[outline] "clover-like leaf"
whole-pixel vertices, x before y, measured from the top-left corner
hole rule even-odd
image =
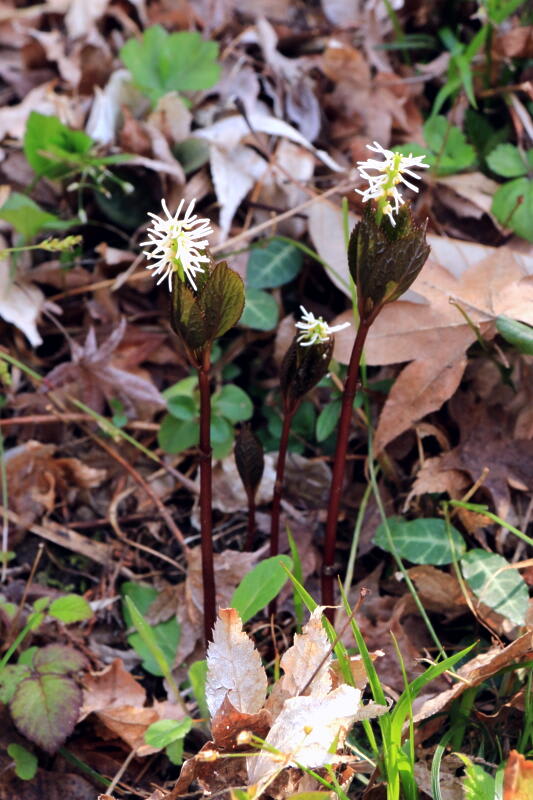
[[[161,97],[171,91],[193,91],[210,88],[217,82],[220,72],[220,67],[216,61],[218,54],[218,43],[204,40],[198,32],[184,31],[170,34],[159,24],[147,29],[141,37],[129,39],[120,51],[120,57],[130,71],[137,86],[155,103]]]

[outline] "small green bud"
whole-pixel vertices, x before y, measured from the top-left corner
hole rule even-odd
[[[426,241],[426,232],[427,222],[422,226],[418,226],[414,223],[410,209],[405,205],[401,206],[396,217],[396,223],[394,227],[387,216],[383,217],[380,223],[376,223],[376,214],[369,203],[365,208],[361,221],[356,225],[351,235],[348,250],[348,260],[350,272],[357,288],[360,316],[365,320],[376,315],[382,306],[399,298],[412,284],[420,272],[430,252],[430,248]]]

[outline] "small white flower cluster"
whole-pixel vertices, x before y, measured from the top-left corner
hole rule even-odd
[[[197,288],[194,279],[195,274],[204,272],[202,265],[209,263],[209,257],[201,252],[210,245],[206,238],[212,231],[210,220],[192,214],[196,200],[192,199],[181,221],[179,217],[185,201],[182,199],[174,215],[170,213],[164,198],[161,203],[167,219],[150,212],[149,216],[153,218],[152,227],[148,229],[148,240],[141,243],[141,247],[151,247],[153,251],[142,251],[146,258],[156,262],[146,267],[153,271],[154,276],[161,274],[157,284],[168,278],[169,290],[172,290],[172,273],[177,271],[181,278],[186,277],[196,292]]]
[[[324,343],[328,341],[333,333],[344,329],[351,324],[348,322],[332,327],[320,317],[315,317],[313,313],[308,311],[302,306],[300,306],[302,314],[302,320],[295,323],[295,327],[302,331],[297,340],[301,346],[311,346],[317,343]]]
[[[404,178],[405,174],[419,180],[420,176],[412,171],[411,167],[422,168],[429,168],[428,164],[423,163],[424,156],[408,156],[385,149],[375,141],[372,145],[366,145],[368,149],[385,157],[384,162],[373,159],[357,162],[358,170],[362,178],[368,181],[369,187],[363,191],[356,189],[357,193],[361,194],[364,202],[371,200],[378,200],[378,207],[380,206],[383,213],[387,214],[392,225],[395,226],[394,214],[397,214],[404,201],[397,187],[400,182],[415,192],[419,191],[418,187]],[[368,170],[376,171],[378,174],[369,175]]]

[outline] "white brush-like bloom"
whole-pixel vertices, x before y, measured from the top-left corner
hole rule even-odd
[[[350,326],[349,322],[334,326],[329,326],[322,317],[315,317],[313,313],[308,311],[301,305],[302,319],[294,325],[303,332],[296,338],[301,346],[310,346],[319,343],[327,342],[334,333]]]
[[[198,290],[193,276],[204,271],[203,264],[209,263],[209,257],[203,252],[209,245],[207,237],[212,231],[210,220],[193,214],[195,199],[191,201],[184,214],[182,219],[178,219],[185,201],[182,199],[174,215],[170,213],[164,198],[161,204],[167,218],[160,217],[149,211],[149,216],[153,218],[152,227],[148,229],[148,240],[141,243],[141,247],[153,248],[143,253],[147,259],[156,262],[147,265],[147,269],[152,270],[154,276],[161,275],[157,283],[158,285],[168,277],[169,289],[172,290],[172,274],[176,271],[182,280],[187,279],[195,291]]]
[[[356,162],[360,176],[368,181],[369,187],[364,190],[354,190],[362,195],[363,201],[378,200],[378,209],[389,216],[391,224],[395,226],[394,214],[397,214],[404,201],[398,188],[398,184],[403,184],[415,192],[419,191],[418,187],[406,179],[405,174],[420,181],[420,175],[412,171],[412,167],[421,168],[429,168],[428,164],[423,163],[425,156],[405,156],[401,153],[389,151],[374,141],[373,145],[367,145],[367,149],[384,157],[384,162],[372,158],[365,161]],[[369,169],[378,174],[368,174]]]

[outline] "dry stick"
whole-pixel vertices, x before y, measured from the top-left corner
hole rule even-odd
[[[200,498],[201,544],[204,609],[204,635],[206,647],[212,638],[212,632],[216,619],[216,595],[213,556],[212,529],[212,455],[210,437],[210,427],[211,405],[209,368],[210,368],[210,348],[206,348],[203,354],[201,364],[198,369],[198,373],[200,397],[200,439],[199,443],[200,457]]]
[[[359,367],[365,341],[374,317],[370,317],[365,320],[361,319],[352,351],[343,396],[341,414],[338,429],[326,527],[326,533],[321,581],[321,604],[330,607],[334,605],[334,590],[336,534],[347,452],[353,405],[356,392],[359,373]],[[334,608],[328,608],[325,615],[334,623]]]

